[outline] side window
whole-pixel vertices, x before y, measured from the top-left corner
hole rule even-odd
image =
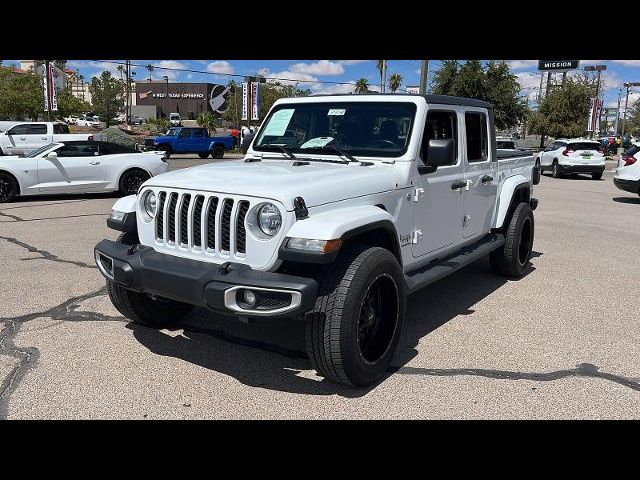
[[[29,133],[29,125],[27,124],[23,124],[21,125],[17,125],[13,127],[8,131],[8,135],[25,135]]]
[[[465,124],[467,148],[467,160],[469,163],[486,161],[488,158],[488,136],[486,114],[477,112],[467,112],[465,115]]]
[[[421,156],[425,164],[429,164],[428,153],[429,140],[449,139],[453,139],[454,143],[454,150],[456,154],[451,166],[457,163],[458,142],[457,127],[457,116],[456,111],[428,110],[422,145],[422,152]]]
[[[203,129],[195,129],[194,132],[194,137],[205,137]]]
[[[47,125],[45,124],[32,124],[30,125],[29,126],[29,131],[28,133],[32,135],[42,135],[47,134]]]
[[[98,147],[97,143],[88,143],[86,144],[78,144],[66,145],[62,147],[57,150],[58,157],[85,157],[94,156],[98,151]]]
[[[179,137],[183,138],[187,138],[191,137],[191,129],[182,129],[180,132]]]
[[[56,134],[67,134],[69,133],[69,129],[67,125],[63,124],[54,124],[53,127],[53,133]]]

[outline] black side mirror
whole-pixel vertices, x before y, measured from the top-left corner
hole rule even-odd
[[[455,163],[455,143],[453,139],[434,139],[429,140],[427,157],[428,162],[423,169],[419,168],[419,173],[432,173],[436,171],[438,167],[443,166],[451,165]]]
[[[419,174],[426,174],[433,173],[437,170],[438,166],[433,164],[428,164],[424,165],[420,165],[418,166],[418,170]]]

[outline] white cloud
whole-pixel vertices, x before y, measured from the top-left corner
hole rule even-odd
[[[315,75],[339,75],[344,73],[344,68],[341,64],[325,60],[321,60],[315,63],[297,63],[290,66],[289,71],[296,73]]]
[[[285,85],[294,85],[301,80],[314,81],[319,79],[310,74],[297,71],[293,71],[287,70],[279,72],[272,72],[267,68],[263,68],[258,71],[258,74],[266,77],[270,77],[269,82],[278,82]]]
[[[371,61],[372,60],[337,60],[337,63],[348,66],[364,63]]]
[[[530,72],[519,72],[521,73],[516,73],[517,81],[520,85],[522,89],[522,94],[528,97],[531,102],[537,99],[539,89],[540,85],[540,77],[538,74],[534,74]],[[543,83],[543,90],[545,87],[547,83]]]
[[[509,65],[512,70],[517,71],[515,70],[520,70],[529,69],[533,67],[537,67],[538,63],[538,60],[513,60],[508,62]]]
[[[215,61],[208,64],[206,70],[211,73],[226,74],[233,74],[234,70],[233,66],[227,61]]]
[[[610,62],[616,63],[621,65],[633,67],[640,67],[640,60],[610,60]]]

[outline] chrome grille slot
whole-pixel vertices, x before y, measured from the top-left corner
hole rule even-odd
[[[241,200],[239,204],[236,222],[236,249],[237,253],[244,254],[246,253],[246,234],[245,221],[246,215],[249,209],[249,202],[245,200]]]
[[[216,249],[216,217],[218,202],[218,198],[213,196],[210,200],[207,212],[207,248],[212,249]]]
[[[202,209],[204,202],[204,196],[198,195],[195,200],[192,224],[193,226],[193,243],[194,247],[201,247],[202,219]]]
[[[222,208],[221,231],[221,243],[220,247],[221,251],[229,252],[231,249],[231,215],[234,203],[233,199],[226,198],[223,202]]]
[[[180,244],[188,245],[188,214],[191,195],[186,194],[183,195],[180,209],[180,219],[179,217],[180,225],[180,239],[179,237]]]
[[[166,196],[166,192],[160,192],[158,196],[158,211],[156,215],[156,238],[161,240],[164,239],[164,222],[163,224],[164,216],[164,207]]]
[[[168,206],[168,221],[167,219],[168,226],[168,242],[175,242],[176,229],[176,225],[175,210],[177,205],[178,197],[178,193],[171,193]]]

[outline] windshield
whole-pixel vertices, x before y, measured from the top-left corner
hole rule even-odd
[[[599,150],[602,146],[598,143],[584,142],[578,142],[576,143],[570,143],[567,147],[568,149],[575,150]]]
[[[180,118],[179,115],[171,115],[170,118],[172,120],[178,120]]]
[[[340,155],[332,147],[336,147],[353,155],[380,157],[398,157],[406,152],[416,110],[414,103],[383,102],[332,102],[327,103],[283,104],[276,106],[260,129],[253,147],[257,151],[269,151],[280,152],[282,146],[292,153],[303,153],[313,151],[320,151],[324,154]]]
[[[516,149],[516,147],[515,142],[511,141],[502,141],[498,140],[496,143],[498,149]]]
[[[53,147],[57,145],[55,143],[51,143],[34,150],[24,156],[27,158],[34,158]]]
[[[168,130],[165,135],[168,136],[177,136],[180,130],[178,129],[173,128]]]

